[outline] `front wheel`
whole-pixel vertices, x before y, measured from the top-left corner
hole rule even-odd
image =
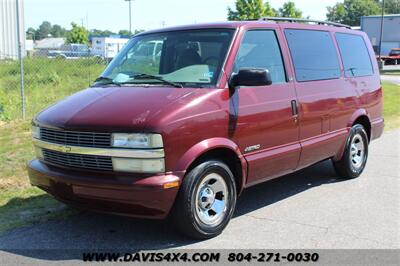
[[[233,214],[236,203],[236,190],[235,181],[232,173],[228,166],[221,162],[217,161],[207,161],[198,165],[187,174],[183,182],[174,207],[174,220],[178,230],[191,237],[199,239],[206,239],[214,237],[220,234],[229,222]]]
[[[367,161],[368,155],[368,137],[363,125],[357,124],[350,129],[350,133],[347,141],[344,153],[342,157],[339,161],[334,161],[333,164],[336,172],[340,177],[348,179],[353,178],[360,176],[364,169]]]

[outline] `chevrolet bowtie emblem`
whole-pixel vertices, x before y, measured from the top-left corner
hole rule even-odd
[[[59,149],[60,152],[68,153],[72,151],[70,150],[73,148],[66,146],[60,146]]]

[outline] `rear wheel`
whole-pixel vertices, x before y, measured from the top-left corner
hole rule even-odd
[[[232,173],[228,166],[221,162],[217,161],[208,161],[198,165],[187,174],[183,182],[176,202],[174,208],[174,220],[178,230],[191,237],[199,239],[205,239],[214,237],[221,233],[227,225],[233,214],[236,203],[236,190],[235,181]]]
[[[60,55],[56,55],[55,58],[59,60],[65,60],[67,57],[63,54],[58,54]]]
[[[340,177],[348,179],[358,177],[363,171],[365,167],[367,161],[368,155],[368,137],[366,132],[363,126],[358,123],[351,128],[349,136],[346,145],[344,153],[341,159],[333,162],[336,172]]]
[[[106,62],[105,58],[104,58],[101,56],[97,55],[93,57],[94,61],[98,64],[102,64]]]

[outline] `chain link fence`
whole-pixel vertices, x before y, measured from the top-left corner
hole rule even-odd
[[[20,61],[11,59],[6,59],[0,60],[0,120],[5,121],[22,118],[22,98],[21,91],[24,91],[25,99],[25,115],[27,119],[31,118],[42,109],[62,98],[91,85],[96,77],[99,76],[106,65],[106,61],[98,57],[84,56],[69,57],[65,56],[51,56],[51,52],[41,50],[30,53],[22,59],[23,67],[22,72],[24,83],[21,85],[21,74]],[[0,58],[18,58],[18,55],[2,55]]]
[[[65,44],[65,38],[46,38],[35,42],[26,40],[24,25],[24,9],[23,0],[0,1],[1,12],[0,20],[0,122],[24,118],[30,119],[40,110],[61,99],[91,85],[95,79],[104,69],[109,58],[108,54],[103,55],[93,53],[89,46],[81,44]],[[122,47],[118,46],[118,50]]]

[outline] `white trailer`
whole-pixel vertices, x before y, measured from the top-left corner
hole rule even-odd
[[[93,56],[97,56],[101,57],[105,59],[113,59],[122,48],[129,40],[128,38],[103,37],[93,37],[92,40],[92,48],[91,52]]]
[[[383,27],[382,50],[382,55],[388,56],[392,48],[400,48],[400,14],[395,14],[391,15],[384,15]],[[378,53],[379,46],[381,33],[381,16],[362,16],[361,19],[361,30],[367,33],[370,39],[376,53]]]

